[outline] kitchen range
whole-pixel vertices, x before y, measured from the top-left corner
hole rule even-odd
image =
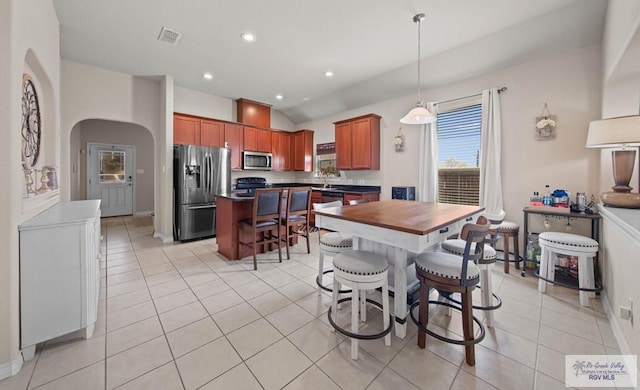
[[[182,241],[216,236],[216,195],[231,193],[231,154],[230,149],[190,145],[174,145],[174,239]]]

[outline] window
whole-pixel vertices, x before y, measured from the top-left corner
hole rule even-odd
[[[438,202],[469,205],[479,205],[480,173],[480,160],[482,113],[481,104],[473,104],[462,107],[446,110],[441,107],[438,113],[437,127],[438,149]]]
[[[125,151],[101,151],[99,152],[100,166],[100,172],[99,176],[100,184],[121,184],[125,183],[124,177],[125,175]]]

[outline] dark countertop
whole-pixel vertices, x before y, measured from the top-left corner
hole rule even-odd
[[[357,194],[372,193],[381,193],[381,187],[377,186],[351,185],[337,185],[331,184],[329,188],[324,188],[322,183],[274,183],[269,186],[276,188],[287,187],[302,187],[311,186],[314,191],[328,191],[332,192],[353,193]]]
[[[230,193],[232,194],[220,194],[215,196],[220,197],[222,197],[228,199],[232,201],[253,201],[255,197],[251,196],[239,196],[235,193]]]

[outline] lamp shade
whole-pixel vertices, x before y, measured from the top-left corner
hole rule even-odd
[[[628,116],[597,120],[590,122],[586,146],[590,148],[610,148],[622,146],[640,146],[640,115],[633,116]]]
[[[425,108],[420,106],[417,106],[410,111],[407,115],[400,119],[400,122],[404,124],[425,124],[434,122],[438,119],[434,115]]]

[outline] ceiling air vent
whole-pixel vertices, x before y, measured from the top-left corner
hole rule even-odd
[[[177,45],[181,37],[181,33],[172,30],[162,26],[158,39],[160,41],[169,43],[173,45]]]

